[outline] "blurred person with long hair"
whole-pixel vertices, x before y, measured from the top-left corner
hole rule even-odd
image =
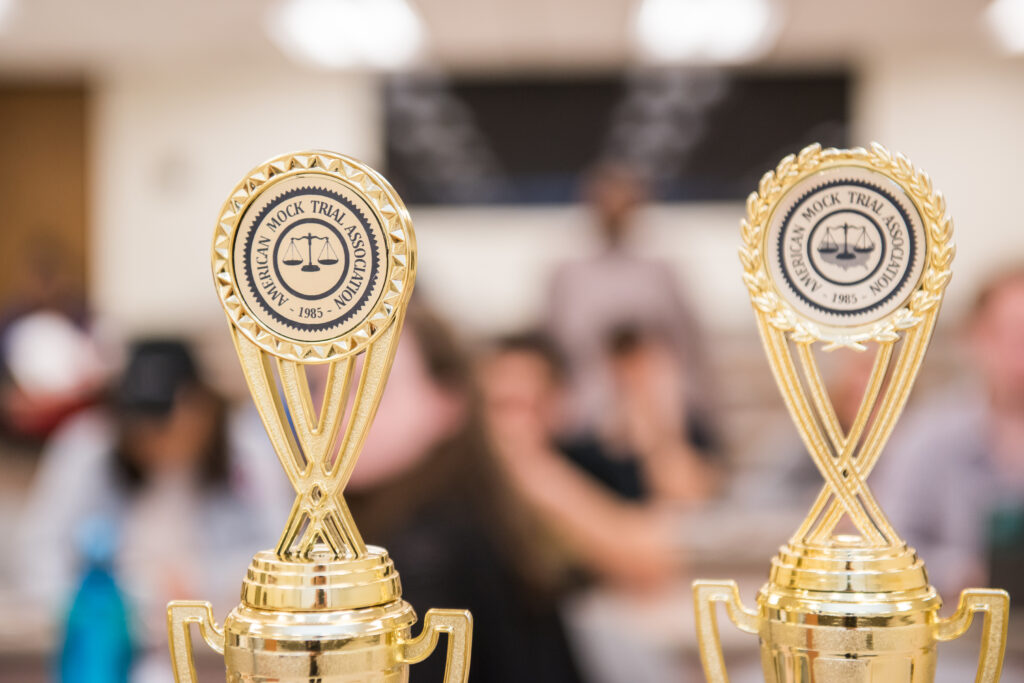
[[[446,325],[424,307],[422,299],[413,297],[389,380],[364,448],[344,495],[365,541],[388,549],[401,576],[403,595],[421,614],[430,607],[467,608],[474,616],[473,654],[469,680],[475,683],[536,681],[567,682],[578,680],[577,668],[557,609],[565,579],[565,565],[541,524],[509,485],[489,443],[469,358]],[[410,670],[412,680],[439,681],[446,658],[440,651]]]
[[[966,322],[966,339],[974,376],[966,385],[959,384],[921,404],[899,424],[889,447],[892,458],[883,458],[872,486],[894,525],[927,563],[930,578],[943,595],[951,595],[970,585],[996,585],[1022,589],[1024,529],[1024,266],[999,274],[982,287]],[[1015,567],[1006,568],[1005,560],[1016,561]],[[999,540],[1009,530],[1009,542]],[[989,576],[997,568],[1001,576]]]
[[[51,610],[59,620],[74,594],[87,586],[91,577],[89,559],[98,544],[107,547],[101,560],[109,565],[111,579],[123,594],[132,638],[138,649],[132,681],[169,681],[170,672],[166,656],[166,603],[172,599],[212,599],[218,613],[226,613],[237,601],[238,577],[255,551],[272,543],[276,531],[270,525],[274,496],[265,496],[240,460],[251,454],[233,451],[228,443],[229,421],[226,402],[202,380],[188,346],[172,339],[137,343],[106,407],[79,415],[57,431],[47,444],[23,513],[18,557],[21,589],[38,607]],[[89,529],[105,528],[104,538],[81,541]]]

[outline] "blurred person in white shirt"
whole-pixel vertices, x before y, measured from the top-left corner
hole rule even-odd
[[[272,546],[287,508],[283,473],[279,482],[264,474],[275,465],[269,442],[252,437],[262,429],[249,412],[230,418],[226,402],[202,381],[188,347],[178,341],[150,341],[137,344],[107,407],[84,412],[59,429],[47,444],[23,513],[18,542],[19,587],[34,606],[50,611],[55,621],[61,620],[87,566],[75,541],[83,525],[99,519],[112,520],[116,534],[112,573],[127,601],[136,643],[141,649],[133,681],[171,681],[166,652],[166,603],[173,599],[206,599],[214,602],[216,614],[226,614],[236,603],[244,570],[255,551]]]

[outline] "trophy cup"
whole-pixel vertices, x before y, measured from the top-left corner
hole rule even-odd
[[[758,593],[756,611],[743,607],[734,581],[695,581],[694,586],[696,621],[702,663],[709,683],[728,682],[716,622],[716,602],[724,602],[728,616],[740,630],[759,635],[764,678],[771,683],[932,683],[936,671],[936,643],[957,638],[968,629],[976,612],[986,612],[976,683],[998,682],[1001,672],[1008,618],[1009,596],[1001,590],[968,589],[961,594],[958,608],[950,618],[939,618],[940,597],[928,581],[923,563],[893,529],[865,483],[909,395],[934,326],[953,258],[952,227],[942,195],[933,190],[931,179],[905,159],[876,144],[869,149],[837,150],[813,145],[783,159],[775,170],[765,174],[747,202],[747,218],[741,225],[744,276],[773,373],[805,445],[827,483],[804,522],[772,562],[769,581]],[[816,363],[815,346],[823,353],[841,348],[877,353],[862,401],[848,432],[839,422]],[[845,516],[856,533],[836,532]]]
[[[169,645],[177,683],[195,683],[190,624],[197,624],[206,644],[224,656],[228,683],[338,683],[407,681],[409,665],[429,656],[442,633],[449,635],[445,682],[466,683],[471,649],[472,618],[468,611],[430,609],[419,634],[410,636],[417,614],[402,598],[399,576],[385,549],[364,544],[341,494],[354,467],[389,374],[415,276],[416,252],[411,216],[384,177],[352,158],[320,150],[279,156],[256,168],[232,190],[216,225],[212,257],[213,275],[247,383],[272,443],[297,496],[277,548],[256,553],[243,580],[240,603],[218,627],[208,602],[173,601],[168,607]],[[310,364],[327,364],[324,394],[316,401],[305,371]]]

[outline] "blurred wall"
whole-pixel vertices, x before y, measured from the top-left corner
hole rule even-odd
[[[155,329],[191,332],[221,320],[208,268],[209,242],[218,210],[233,185],[257,162],[283,151],[312,147],[332,148],[378,164],[382,156],[376,85],[369,77],[239,70],[115,76],[97,84],[92,155],[95,184],[92,294],[97,308],[122,334]],[[854,141],[860,145],[876,139],[907,155],[932,174],[937,186],[947,194],[956,223],[959,252],[950,308],[961,309],[987,271],[1024,250],[1024,231],[1016,228],[1017,160],[1024,157],[1024,136],[1012,135],[1024,118],[1024,64],[990,58],[939,54],[928,56],[891,55],[861,65],[854,100]],[[540,309],[551,265],[593,249],[584,214],[578,208],[412,208],[421,250],[421,285],[444,311],[471,330],[485,333],[526,325]],[[647,211],[639,241],[644,249],[671,258],[698,304],[709,331],[752,333],[748,302],[739,278],[737,223],[744,213],[742,203],[657,206]]]
[[[946,195],[954,224],[957,254],[946,303],[945,324],[958,318],[988,274],[1009,264],[1024,262],[1024,218],[1020,209],[1022,163],[1024,148],[1024,61],[936,51],[930,54],[917,51],[910,55],[895,54],[864,64],[854,101],[855,138],[863,141],[876,140],[902,152],[930,174],[936,186]]]
[[[420,249],[420,285],[446,314],[466,328],[481,334],[513,330],[532,324],[542,312],[552,267],[565,260],[584,257],[598,248],[585,211],[578,207],[540,208],[515,208],[413,209]],[[651,206],[640,218],[635,243],[641,252],[669,260],[677,266],[681,284],[688,290],[701,318],[714,330],[745,329],[749,321],[749,302],[739,276],[737,223],[744,209],[742,203],[705,203]]]
[[[237,182],[255,165],[282,152],[310,148],[341,150],[375,163],[381,156],[375,83],[366,77],[240,68],[160,73],[123,73],[95,83],[91,155],[94,191],[91,296],[96,309],[118,336],[152,332],[193,334],[215,323],[220,332],[223,318],[212,285],[209,261],[213,228],[223,202]]]

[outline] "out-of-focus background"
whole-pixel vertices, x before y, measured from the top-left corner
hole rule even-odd
[[[878,140],[926,169],[947,197],[959,248],[942,318],[910,406],[872,482],[896,526],[921,552],[949,607],[967,584],[1018,588],[1024,571],[1024,243],[1019,184],[1024,147],[1024,0],[937,0],[559,0],[176,0],[0,0],[0,675],[0,681],[169,682],[162,609],[171,598],[212,599],[221,620],[232,607],[249,557],[278,539],[292,496],[249,402],[210,277],[208,258],[214,221],[231,188],[258,162],[287,151],[322,147],[356,156],[389,177],[411,209],[421,250],[416,300],[385,402],[349,492],[356,520],[368,541],[390,547],[414,607],[470,607],[478,616],[472,680],[700,681],[688,585],[697,576],[739,578],[748,604],[766,575],[770,556],[795,528],[820,485],[768,373],[736,258],[745,196],[781,157],[806,145],[861,146]],[[869,366],[851,354],[836,353],[824,364],[841,421],[852,419]],[[939,682],[973,677],[979,628],[960,642],[941,646]],[[756,641],[722,626],[734,681],[760,681]],[[1010,635],[1005,681],[1024,677],[1024,628]],[[219,680],[218,662],[201,657],[204,680]]]

